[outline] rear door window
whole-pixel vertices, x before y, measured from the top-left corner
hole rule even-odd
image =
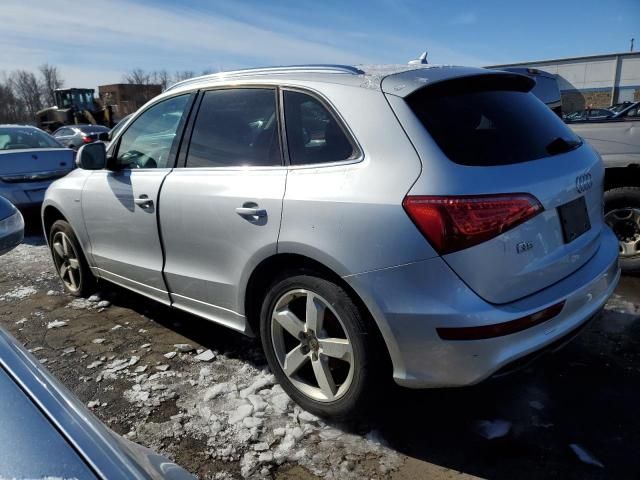
[[[449,159],[458,164],[473,166],[488,166],[512,164],[534,160],[569,151],[581,144],[580,138],[574,133],[543,103],[518,82],[492,77],[479,77],[470,79],[454,80],[421,89],[407,97],[408,104],[429,133]]]
[[[282,164],[279,139],[276,100],[276,93],[274,89],[244,88],[240,89],[224,89],[205,92],[194,125],[186,162],[186,168],[257,166],[277,166]]]
[[[337,120],[319,100],[307,94],[294,91],[284,91],[284,106],[286,130],[291,165],[318,164],[348,160],[357,157],[358,153]]]

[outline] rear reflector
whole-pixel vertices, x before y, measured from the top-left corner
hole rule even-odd
[[[527,329],[545,322],[557,316],[562,310],[566,301],[562,301],[536,313],[503,323],[488,325],[470,327],[450,328],[436,328],[437,332],[441,339],[446,340],[476,340],[492,338],[512,334]]]
[[[544,209],[534,196],[524,193],[511,194],[462,196],[407,196],[403,201],[403,206],[408,215],[439,254],[447,254],[473,246],[495,237],[534,217]]]

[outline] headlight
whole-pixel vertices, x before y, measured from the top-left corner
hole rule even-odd
[[[24,237],[24,221],[20,212],[17,210],[11,215],[4,219],[0,220],[0,255],[10,250],[21,243]]]

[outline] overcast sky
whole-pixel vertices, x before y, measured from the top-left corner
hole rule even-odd
[[[0,73],[19,68],[32,69],[45,62],[58,66],[67,86],[89,87],[121,81],[124,73],[132,68],[179,70],[227,70],[241,67],[309,63],[404,63],[427,49],[431,63],[480,65],[624,51],[628,51],[630,38],[635,36],[640,48],[640,0],[494,1],[355,0],[235,1],[104,0],[91,2],[23,0],[2,0],[0,11]]]

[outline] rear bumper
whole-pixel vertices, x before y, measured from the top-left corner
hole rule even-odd
[[[592,318],[604,305],[619,281],[618,253],[617,238],[607,227],[601,233],[599,249],[589,261],[571,275],[541,291],[510,304],[496,305],[489,304],[468,288],[439,257],[397,267],[344,277],[367,304],[383,335],[393,363],[395,381],[401,385],[414,388],[474,385],[511,363],[539,351],[568,335]],[[558,315],[543,323],[513,334],[481,340],[449,341],[441,339],[436,332],[437,327],[471,327],[507,322],[536,312],[562,301],[565,305]]]

